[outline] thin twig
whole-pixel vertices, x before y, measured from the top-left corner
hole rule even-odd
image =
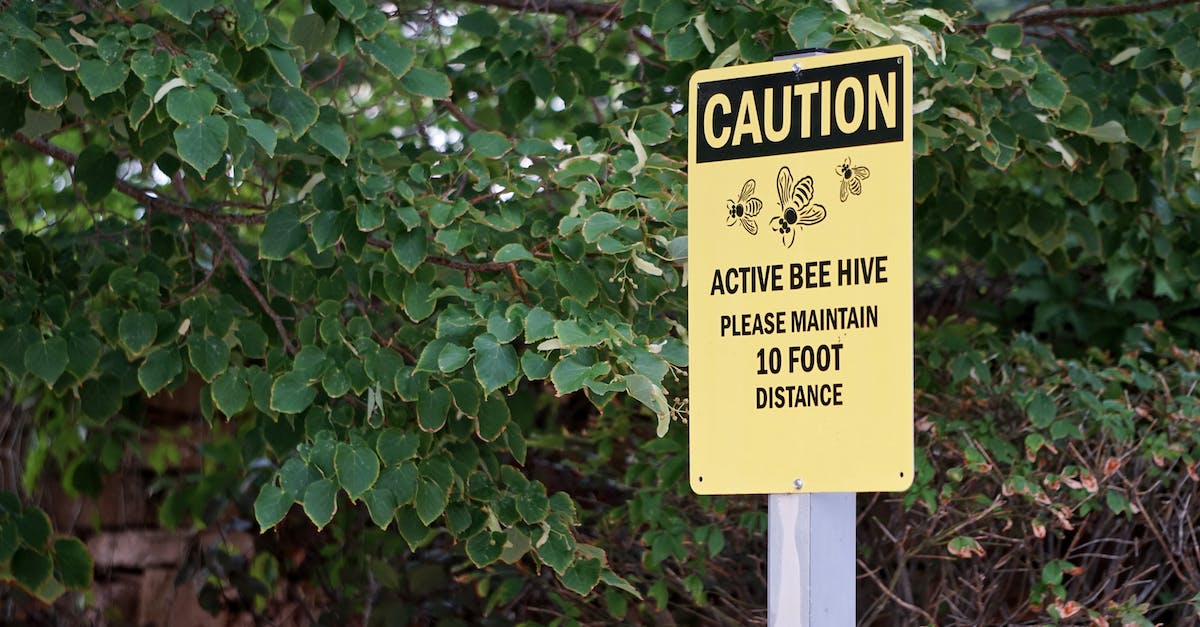
[[[307,90],[310,94],[319,86],[337,77],[343,70],[345,63],[345,57],[338,57],[337,66],[327,75],[316,81],[309,86]]]
[[[268,303],[249,275],[248,268],[248,262],[235,247],[222,228],[214,229],[233,262],[235,270],[265,313],[271,318],[279,334],[285,350],[290,354],[295,354],[296,350],[281,318]]]
[[[202,279],[184,294],[163,304],[164,309],[172,307],[191,298],[207,285],[211,280],[223,260],[225,253],[225,247],[223,246],[215,250],[210,269]]]
[[[862,559],[856,559],[859,567],[878,587],[882,592],[900,606],[923,617],[930,624],[936,624],[937,622],[932,615],[923,609],[903,600],[884,584]]]

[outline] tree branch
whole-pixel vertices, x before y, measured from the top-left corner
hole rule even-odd
[[[471,131],[478,131],[483,129],[481,124],[463,112],[458,106],[448,99],[444,99],[436,101],[441,105],[456,119]]]
[[[617,3],[595,2],[589,2],[582,0],[469,0],[476,4],[496,7],[518,11],[526,11],[538,13],[547,13],[563,15],[572,14],[585,17],[598,18],[607,17]]]
[[[190,221],[222,225],[242,225],[263,224],[265,215],[252,215],[217,213],[197,208],[175,200],[158,196],[154,192],[135,186],[128,182],[119,178],[114,181],[114,189],[137,201],[146,209],[160,211]],[[77,155],[43,139],[30,137],[17,131],[12,136],[15,140],[59,161],[70,167],[74,166],[77,160]]]
[[[1030,25],[1051,22],[1066,18],[1102,17],[1133,14],[1150,12],[1187,4],[1200,4],[1197,0],[1162,0],[1157,2],[1097,7],[1069,7],[1058,9],[1050,9],[1039,11],[1032,9],[1045,3],[1036,3],[1030,7],[1016,11],[1008,17],[991,23],[1014,23]],[[987,24],[977,25],[985,29]],[[976,25],[972,25],[972,29],[979,29]]]

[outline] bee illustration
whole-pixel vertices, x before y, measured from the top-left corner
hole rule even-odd
[[[840,201],[845,202],[849,194],[860,195],[862,192],[862,181],[870,177],[870,172],[868,168],[863,166],[852,166],[850,158],[848,156],[842,165],[835,167],[835,171],[841,179],[840,194]]]
[[[783,244],[789,249],[794,242],[796,228],[819,223],[825,219],[827,210],[821,205],[812,203],[814,191],[814,183],[811,176],[805,176],[795,182],[788,167],[783,166],[777,176],[777,189],[783,215],[771,218],[771,229],[780,233]]]
[[[758,231],[757,222],[752,219],[759,214],[763,205],[761,200],[751,196],[754,192],[756,184],[752,178],[744,184],[736,201],[732,199],[727,200],[728,215],[727,220],[727,226],[732,226],[736,223],[740,223],[749,234],[756,235]]]

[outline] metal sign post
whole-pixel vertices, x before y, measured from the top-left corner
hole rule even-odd
[[[768,505],[768,623],[769,627],[854,626],[856,617],[855,567],[855,493],[815,493],[811,494],[771,494]]]
[[[905,490],[913,481],[913,383],[912,58],[907,46],[891,46],[697,71],[689,84],[688,228],[690,476],[693,490],[701,494],[769,494],[769,624],[848,627],[855,622],[855,492]]]

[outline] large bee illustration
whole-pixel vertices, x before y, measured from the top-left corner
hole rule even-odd
[[[736,200],[731,199],[727,200],[728,215],[727,220],[727,226],[732,226],[736,223],[740,223],[749,234],[756,235],[759,227],[754,219],[760,212],[763,205],[761,200],[751,196],[754,192],[756,185],[755,180],[751,179],[745,182]]]
[[[840,192],[840,201],[845,202],[849,194],[860,195],[862,192],[862,181],[870,177],[870,172],[868,168],[863,166],[852,166],[850,158],[848,156],[842,165],[835,167],[835,171],[841,179]]]
[[[783,166],[777,176],[777,189],[783,215],[771,218],[771,229],[780,233],[783,244],[789,249],[794,242],[796,228],[819,223],[825,219],[827,210],[821,205],[812,203],[814,191],[814,183],[811,176],[805,176],[795,182],[788,167]]]

